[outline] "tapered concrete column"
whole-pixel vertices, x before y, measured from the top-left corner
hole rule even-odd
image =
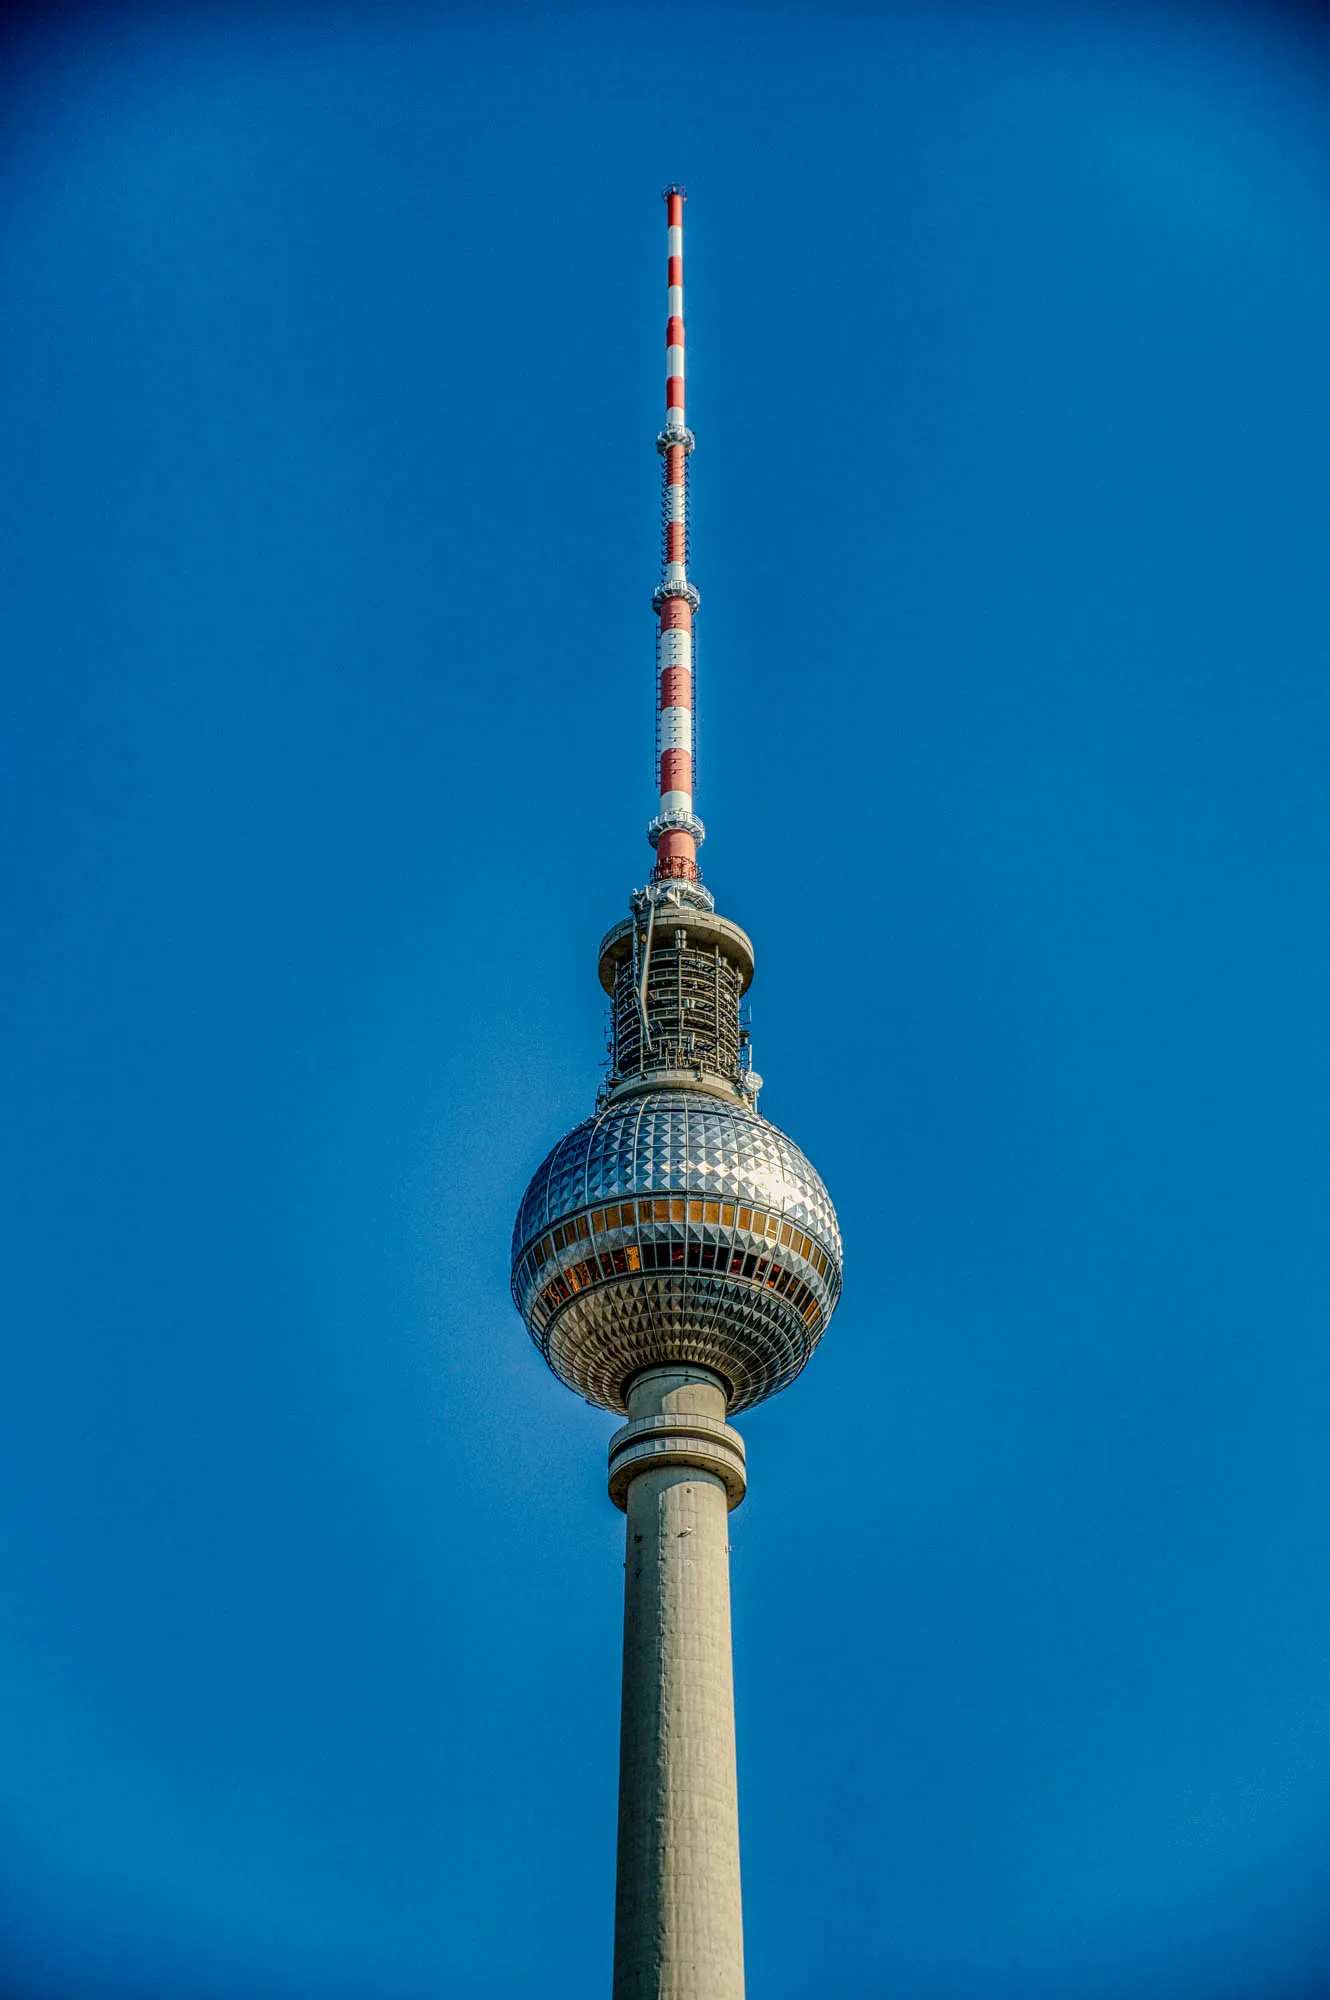
[[[728,1557],[728,1512],[744,1496],[743,1440],[725,1423],[726,1395],[721,1379],[703,1367],[680,1365],[645,1372],[629,1387],[629,1422],[610,1442],[610,1493],[628,1518],[613,2000],[742,2000],[744,1991]]]

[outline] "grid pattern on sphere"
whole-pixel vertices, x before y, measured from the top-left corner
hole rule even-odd
[[[531,1239],[570,1212],[618,1195],[678,1191],[754,1202],[816,1236],[840,1262],[841,1240],[834,1209],[820,1177],[797,1145],[757,1112],[692,1091],[647,1092],[610,1104],[565,1134],[535,1173],[520,1206],[513,1237],[514,1262]]]
[[[728,1386],[728,1409],[733,1415],[764,1400],[794,1380],[810,1357],[819,1337],[786,1301],[730,1279],[695,1278],[618,1278],[581,1295],[558,1311],[536,1343],[554,1373],[596,1406],[620,1413],[626,1410],[626,1384],[643,1367],[692,1361],[718,1372]]]
[[[731,1385],[731,1409],[740,1410],[775,1392],[800,1371],[820,1338],[839,1297],[841,1248],[834,1211],[819,1177],[799,1149],[758,1114],[688,1091],[652,1093],[608,1107],[566,1135],[537,1173],[522,1205],[514,1238],[513,1294],[532,1336],[556,1374],[596,1404],[621,1411],[625,1381],[639,1368],[668,1360],[692,1360],[715,1368]]]

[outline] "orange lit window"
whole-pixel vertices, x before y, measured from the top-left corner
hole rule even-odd
[[[704,1220],[708,1223],[717,1224],[720,1220],[720,1204],[716,1201],[707,1201],[704,1206]]]
[[[628,1245],[625,1252],[628,1269],[632,1271],[638,1271],[641,1267],[640,1253],[635,1245]]]
[[[682,1198],[672,1198],[669,1204],[670,1220],[683,1222],[686,1218],[685,1213],[686,1205]]]
[[[744,1229],[750,1229],[753,1225],[753,1214],[750,1208],[740,1207],[738,1211],[738,1226]]]
[[[728,1202],[722,1205],[721,1218],[722,1224],[727,1227],[733,1225],[735,1220],[735,1204]]]
[[[787,1247],[791,1244],[792,1234],[790,1225],[787,1223],[781,1227],[780,1234],[780,1241],[782,1245]]]
[[[688,1219],[692,1221],[702,1221],[703,1205],[700,1200],[693,1199],[688,1202]]]
[[[587,1240],[589,1236],[588,1220],[586,1216],[579,1216],[576,1221],[576,1235],[581,1240]]]

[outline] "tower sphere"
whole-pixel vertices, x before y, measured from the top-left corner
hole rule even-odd
[[[566,1135],[538,1168],[521,1203],[513,1237],[513,1295],[530,1333],[555,1374],[594,1404],[622,1413],[631,1379],[648,1367],[679,1362],[701,1364],[723,1378],[731,1413],[752,1406],[788,1384],[806,1363],[833,1312],[841,1287],[841,1241],[834,1209],[820,1177],[797,1145],[753,1109],[702,1089],[644,1089],[612,1100]]]

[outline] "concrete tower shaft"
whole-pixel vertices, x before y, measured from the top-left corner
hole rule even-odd
[[[742,2000],[744,1985],[728,1550],[728,1514],[745,1490],[743,1441],[725,1422],[724,1386],[703,1368],[655,1369],[636,1379],[629,1396],[630,1422],[611,1443],[611,1494],[626,1511],[625,1609],[613,1997],[623,2000]]]

